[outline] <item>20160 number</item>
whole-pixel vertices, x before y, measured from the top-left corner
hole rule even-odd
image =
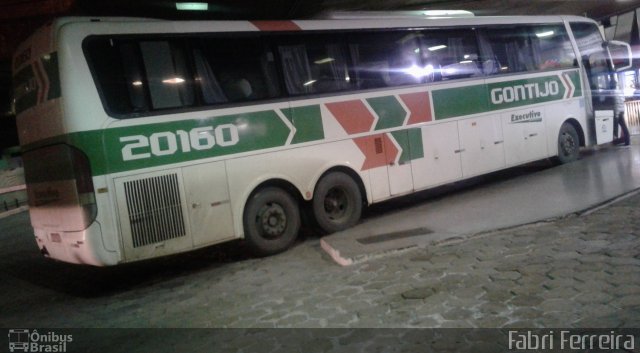
[[[138,135],[122,137],[118,140],[126,144],[122,149],[122,159],[126,161],[150,158],[153,156],[163,156],[172,155],[179,151],[187,153],[193,150],[201,151],[210,149],[217,145],[221,147],[226,147],[236,145],[239,140],[238,128],[232,124],[223,124],[215,127],[210,126],[193,128],[189,131],[181,130],[174,132],[169,131],[154,133],[148,137],[143,135]]]

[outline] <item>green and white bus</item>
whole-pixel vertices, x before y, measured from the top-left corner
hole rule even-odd
[[[280,253],[293,243],[301,226],[301,209],[309,209],[317,226],[329,234],[357,224],[365,205],[552,156],[565,163],[577,159],[580,148],[612,141],[613,98],[604,94],[613,87],[615,71],[611,51],[622,51],[630,64],[629,45],[605,42],[595,21],[579,17],[523,17],[411,18],[401,17],[291,21],[171,21],[123,18],[62,18],[44,27],[19,47],[13,61],[15,102],[29,198],[31,223],[43,255],[71,263],[105,266],[168,255],[241,238],[259,255]]]

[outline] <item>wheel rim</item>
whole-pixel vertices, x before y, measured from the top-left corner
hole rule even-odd
[[[324,200],[324,210],[328,217],[332,220],[339,220],[345,217],[347,213],[349,206],[349,201],[348,196],[346,192],[343,188],[333,187],[327,193]]]
[[[269,239],[276,239],[284,234],[287,224],[287,216],[283,207],[276,203],[268,203],[261,207],[256,218],[256,223],[264,238]]]
[[[562,152],[564,156],[569,156],[574,154],[576,150],[576,142],[572,135],[566,132],[562,134],[562,139],[561,137],[560,145]]]

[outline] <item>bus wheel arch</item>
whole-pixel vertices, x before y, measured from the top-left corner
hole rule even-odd
[[[561,164],[573,162],[579,158],[580,148],[581,146],[585,146],[585,141],[584,132],[580,124],[574,119],[567,119],[561,126],[559,130],[557,140],[558,152],[555,159]]]
[[[328,170],[320,176],[314,188],[313,197],[311,201],[311,206],[313,217],[317,226],[325,233],[334,233],[348,228],[356,224],[360,219],[366,198],[366,190],[360,177],[356,172],[349,168],[345,167],[335,167]]]
[[[302,198],[297,188],[285,180],[270,180],[262,183],[253,189],[245,203],[242,219],[245,240],[248,246],[255,255],[262,256],[272,255],[285,251],[296,241],[301,225],[300,206]]]
[[[571,124],[577,132],[579,140],[579,146],[581,147],[585,147],[586,145],[586,139],[584,131],[581,124],[575,119],[574,118],[570,118],[566,120],[563,124]]]

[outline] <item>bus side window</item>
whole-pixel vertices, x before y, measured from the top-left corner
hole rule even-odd
[[[318,42],[312,41],[309,47],[309,53],[312,79],[316,81],[313,84],[318,93],[332,92],[341,91],[350,88],[350,77],[348,71],[344,46],[338,43],[328,41]]]
[[[218,81],[209,64],[203,56],[200,49],[195,49],[193,52],[194,61],[195,61],[196,78],[195,80],[200,88],[202,94],[203,100],[205,104],[214,104],[227,102],[227,98],[222,90]]]
[[[146,90],[144,86],[145,79],[142,68],[140,64],[138,49],[134,42],[122,42],[119,48],[121,58],[124,69],[125,80],[127,83],[126,90],[129,94],[130,102],[134,112],[139,111],[147,111],[148,109],[146,97]]]
[[[483,34],[485,34],[491,50],[499,62],[500,68],[499,73],[510,73],[531,71],[535,71],[537,67],[534,56],[535,54],[528,33],[528,27],[517,27],[490,28]]]
[[[289,94],[294,95],[306,94],[313,93],[314,89],[313,84],[314,82],[311,77],[311,72],[309,62],[305,45],[283,45],[278,47],[282,67],[284,76],[284,83]]]
[[[143,41],[139,43],[147,77],[147,82],[153,108],[157,109],[174,108],[193,105],[193,93],[190,86],[190,78],[187,71],[182,51],[177,48],[171,46],[169,42],[165,41]]]
[[[353,66],[350,71],[354,72],[357,88],[366,89],[415,84],[422,82],[421,64],[417,39],[420,35],[418,31],[410,32],[395,32],[383,33],[373,32],[354,35],[349,38],[349,45]]]
[[[474,31],[467,29],[461,29],[459,30],[443,30],[425,31],[420,44],[420,51],[424,65],[424,72],[429,74],[427,82],[432,81],[482,76],[479,60],[480,57]]]
[[[242,102],[279,97],[280,91],[273,55],[257,35],[256,37],[241,37],[231,40],[227,37],[209,38],[204,38],[197,43],[194,55],[197,77],[200,81],[200,88],[205,104],[218,104],[228,102]]]
[[[577,67],[577,63],[576,56],[571,43],[564,27],[557,25],[552,26],[536,26],[533,30],[531,39],[535,49],[537,65],[539,70],[555,69],[559,69]]]
[[[343,91],[351,87],[349,74],[347,66],[345,46],[340,42],[339,37],[329,36],[308,35],[302,37],[296,36],[289,38],[281,38],[283,45],[278,46],[279,53],[287,90],[289,94],[294,95]]]
[[[490,41],[487,36],[486,31],[477,31],[477,37],[479,46],[481,62],[481,69],[485,75],[494,75],[499,73],[503,70],[499,58],[493,50]]]
[[[104,101],[105,109],[114,114],[129,114],[137,112],[144,112],[148,110],[146,91],[144,85],[145,79],[138,49],[136,43],[129,41],[120,41],[110,38],[89,38],[84,47],[86,56],[91,66],[95,81]]]

